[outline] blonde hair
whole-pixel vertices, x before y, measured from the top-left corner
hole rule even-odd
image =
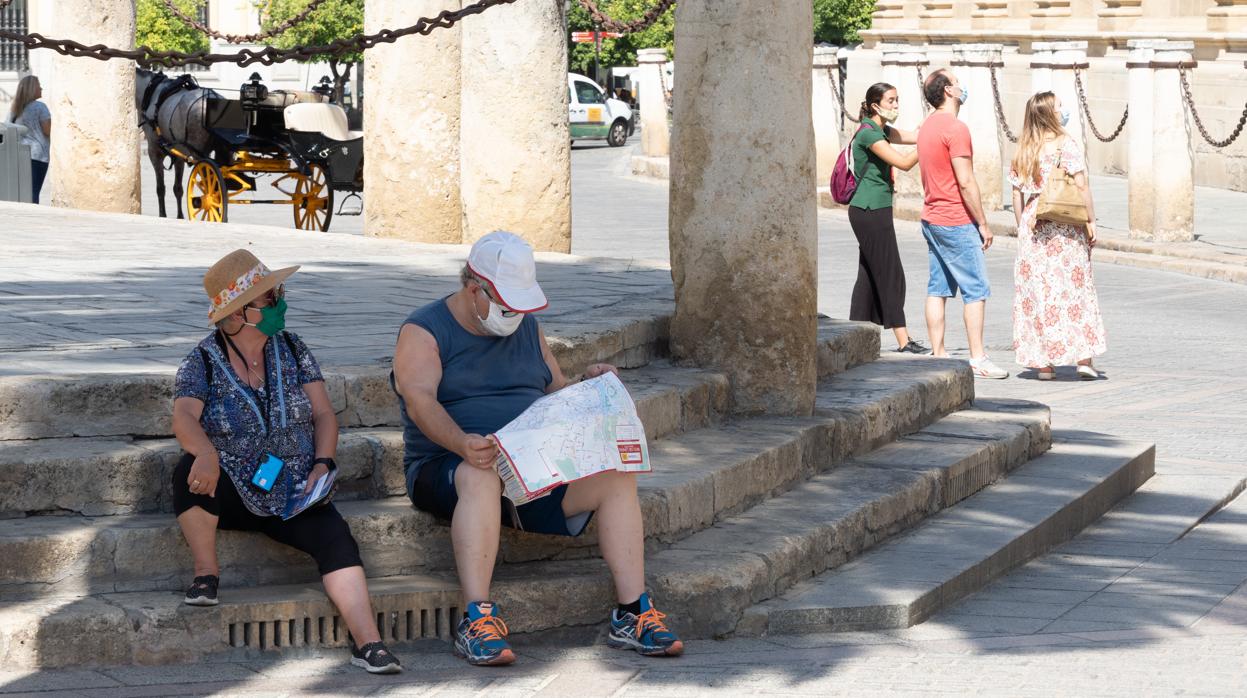
[[[1025,108],[1025,118],[1016,153],[1011,164],[1013,170],[1021,180],[1028,178],[1037,185],[1040,181],[1043,147],[1047,141],[1068,135],[1061,125],[1055,107],[1055,96],[1052,91],[1036,93],[1028,101]]]
[[[15,122],[19,118],[27,106],[36,100],[35,94],[40,85],[38,77],[31,75],[27,75],[19,81],[15,96],[10,108],[9,122]]]

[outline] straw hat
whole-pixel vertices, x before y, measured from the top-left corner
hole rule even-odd
[[[282,283],[300,267],[296,266],[271,271],[247,249],[238,249],[218,261],[208,270],[203,279],[204,288],[211,302],[209,317],[210,323],[215,324]]]

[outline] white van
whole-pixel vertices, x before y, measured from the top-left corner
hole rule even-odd
[[[609,97],[597,83],[585,76],[568,73],[569,101],[569,120],[571,140],[606,140],[611,147],[623,146],[633,131],[632,110],[625,102]]]

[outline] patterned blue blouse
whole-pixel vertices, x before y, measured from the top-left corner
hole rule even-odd
[[[175,398],[190,397],[204,402],[201,424],[220,456],[221,467],[230,478],[247,508],[259,516],[281,515],[291,488],[303,484],[312,469],[315,455],[312,403],[301,386],[323,380],[318,364],[303,342],[295,334],[283,332],[270,339],[264,348],[266,368],[265,386],[254,390],[235,372],[215,331],[190,352],[179,367],[176,377]],[[271,490],[266,492],[251,483],[255,471],[270,453],[285,463]],[[205,357],[212,366],[209,372]]]

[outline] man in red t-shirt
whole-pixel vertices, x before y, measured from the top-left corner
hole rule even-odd
[[[984,253],[991,245],[993,237],[984,214],[973,168],[973,150],[969,128],[958,119],[959,109],[968,96],[956,76],[946,70],[937,70],[924,81],[924,96],[935,110],[924,122],[919,130],[917,148],[924,191],[922,230],[928,246],[930,271],[926,312],[929,336],[935,356],[947,356],[944,343],[946,301],[961,291],[964,305],[964,316],[970,351],[970,363],[976,377],[1003,379],[1009,375],[986,356],[983,337],[986,298],[990,296]]]

